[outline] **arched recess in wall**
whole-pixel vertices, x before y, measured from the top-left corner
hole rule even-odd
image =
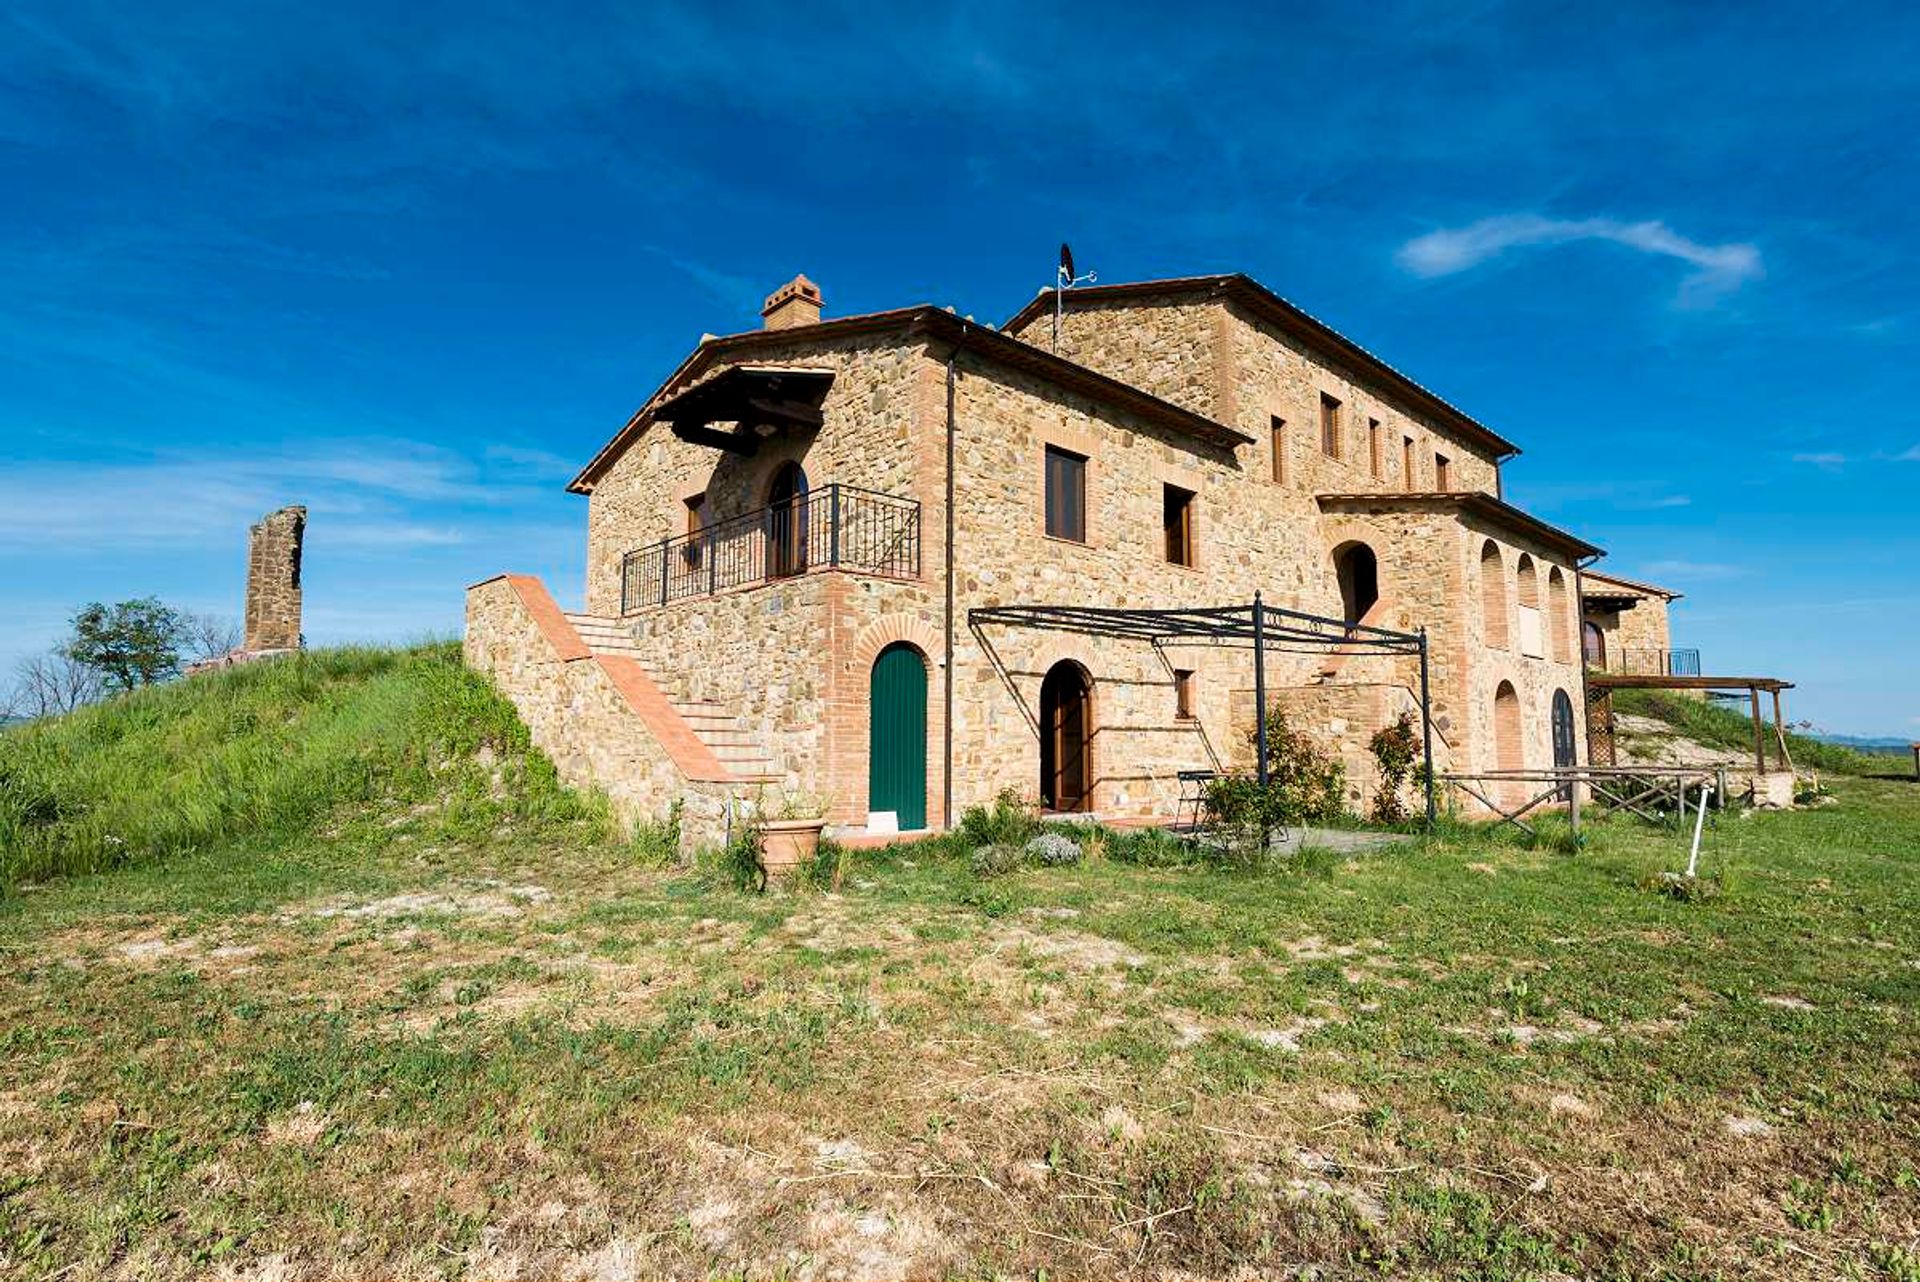
[[[1054,664],[1043,679],[1040,700],[1040,794],[1044,808],[1061,812],[1084,811],[1092,807],[1092,761],[1093,714],[1092,681],[1086,669],[1073,660],[1063,660]]]
[[[1369,545],[1358,540],[1340,545],[1334,552],[1336,575],[1341,596],[1344,621],[1350,628],[1362,622],[1379,600],[1379,573],[1377,556]]]
[[[1508,616],[1507,593],[1503,562],[1499,547],[1489,539],[1483,546],[1480,562],[1480,584],[1485,644],[1498,648],[1506,648],[1508,644]]]
[[[1548,628],[1551,658],[1557,662],[1570,664],[1573,660],[1570,631],[1571,613],[1566,580],[1560,568],[1555,566],[1550,569],[1548,580]]]
[[[1519,770],[1524,768],[1523,729],[1520,704],[1515,688],[1510,682],[1502,680],[1496,689],[1494,703],[1495,764],[1498,770]]]
[[[900,831],[921,830],[927,826],[928,696],[930,666],[925,654],[910,642],[898,641],[886,646],[875,659],[870,672],[868,760],[868,811],[895,813]]]
[[[798,461],[787,460],[776,468],[769,484],[767,504],[766,556],[768,577],[783,577],[804,573],[808,564],[809,541],[808,478]]]
[[[1543,657],[1546,653],[1537,569],[1530,555],[1522,553],[1517,560],[1516,579],[1518,591],[1518,608],[1516,615],[1518,624],[1517,647],[1521,654],[1531,657]]]

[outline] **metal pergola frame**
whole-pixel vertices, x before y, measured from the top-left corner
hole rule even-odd
[[[1156,647],[1203,645],[1253,649],[1254,657],[1257,774],[1262,785],[1268,781],[1266,742],[1267,706],[1265,662],[1266,653],[1326,653],[1355,650],[1419,658],[1426,821],[1431,828],[1437,816],[1436,771],[1433,760],[1429,651],[1426,629],[1404,632],[1267,605],[1258,591],[1250,604],[1209,607],[1139,608],[1068,605],[1012,605],[969,609],[969,626],[1001,625],[1141,641]]]

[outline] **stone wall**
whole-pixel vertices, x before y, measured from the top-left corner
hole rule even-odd
[[[1658,595],[1647,595],[1639,598],[1631,608],[1622,610],[1604,610],[1589,606],[1584,613],[1584,618],[1598,625],[1603,633],[1609,658],[1616,663],[1622,651],[1665,651],[1672,648],[1668,600]],[[1602,591],[1613,592],[1610,585],[1600,584]]]
[[[1079,302],[1064,316],[1059,354],[1250,433],[1258,444],[1241,452],[1248,474],[1273,482],[1275,473],[1271,427],[1276,417],[1284,424],[1278,484],[1303,497],[1325,492],[1422,491],[1438,490],[1435,456],[1449,459],[1449,489],[1499,494],[1498,465],[1481,444],[1470,444],[1441,422],[1411,408],[1362,371],[1332,361],[1224,299],[1197,295],[1154,299]],[[1320,410],[1322,393],[1340,402],[1339,458],[1322,450]],[[1051,345],[1052,314],[1037,317],[1016,335],[1043,348]],[[1375,469],[1369,428],[1379,424],[1379,467]],[[1413,438],[1413,473],[1407,474],[1404,440]]]
[[[1253,665],[1244,649],[1171,648],[1056,632],[967,626],[969,609],[1005,604],[1087,604],[1146,607],[1246,604],[1258,589],[1270,605],[1338,617],[1343,612],[1333,555],[1345,543],[1364,540],[1379,556],[1382,600],[1368,623],[1429,631],[1441,765],[1491,767],[1494,691],[1510,681],[1521,703],[1524,761],[1551,762],[1551,692],[1566,689],[1585,734],[1570,563],[1515,533],[1483,528],[1446,503],[1322,513],[1316,492],[1402,489],[1397,450],[1386,451],[1384,474],[1319,459],[1318,396],[1324,388],[1345,401],[1350,434],[1378,416],[1389,438],[1410,430],[1452,449],[1455,488],[1493,489],[1495,467],[1429,421],[1403,413],[1215,303],[1130,318],[1147,329],[1136,358],[1078,309],[1067,320],[1083,360],[1132,365],[1135,381],[1252,432],[1256,445],[1227,450],[962,351],[956,361],[953,815],[941,816],[946,352],[898,339],[809,340],[803,326],[778,353],[755,352],[754,362],[831,366],[838,372],[819,432],[777,434],[750,460],[687,444],[662,427],[647,428],[601,476],[590,503],[587,600],[594,613],[617,614],[622,554],[685,528],[684,497],[705,491],[713,520],[762,506],[774,466],[799,459],[816,487],[842,480],[921,502],[922,577],[903,584],[834,571],[638,611],[626,620],[650,667],[681,696],[715,698],[737,709],[795,789],[826,795],[836,824],[864,822],[869,670],[888,638],[910,640],[929,663],[929,818],[936,824],[1008,787],[1031,797],[1038,791],[1040,683],[1056,662],[1077,661],[1092,675],[1094,806],[1107,814],[1170,814],[1179,770],[1244,762]],[[1356,756],[1371,733],[1412,703],[1419,681],[1413,658],[1274,654],[1267,677],[1277,696],[1297,700],[1334,750],[1355,761],[1356,805],[1369,798],[1370,760]],[[1042,455],[1050,443],[1087,457],[1088,538],[1083,544],[1045,536]],[[1196,494],[1197,565],[1167,563],[1161,521],[1165,485]],[[1518,654],[1517,564],[1523,552],[1535,563],[1548,652]],[[1490,537],[1500,550],[1508,624],[1497,644],[1482,620],[1479,550]],[[1276,483],[1264,425],[1271,412],[1299,422],[1287,466]],[[1194,717],[1175,715],[1174,671],[1194,672]],[[1549,574],[1563,585],[1548,601]]]
[[[803,364],[837,371],[822,407],[826,424],[817,432],[784,430],[759,442],[757,453],[748,458],[679,440],[665,424],[651,423],[597,479],[589,499],[586,586],[586,609],[602,616],[621,614],[620,567],[627,552],[688,532],[687,498],[705,494],[704,518],[708,525],[766,507],[774,475],[786,461],[799,462],[814,490],[836,481],[891,495],[927,501],[926,482],[941,479],[927,452],[937,461],[940,437],[928,441],[914,429],[924,420],[927,391],[924,348],[876,339],[844,339],[831,347],[807,342],[803,326],[790,347],[754,353],[754,364]]]
[[[250,528],[244,619],[243,649],[250,652],[298,649],[302,643],[302,598],[301,573],[306,507],[295,505],[272,512]]]
[[[675,799],[682,802],[683,842],[689,846],[723,843],[729,830],[729,816],[750,800],[747,790],[716,781],[690,779],[633,706],[606,665],[593,659],[575,637],[571,646],[555,626],[558,609],[536,613],[511,577],[501,576],[468,590],[464,650],[467,665],[485,674],[516,707],[535,746],[552,759],[560,776],[573,787],[603,791],[627,823],[665,820]]]

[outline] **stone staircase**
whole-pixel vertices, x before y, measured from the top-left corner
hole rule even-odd
[[[615,656],[634,662],[663,693],[674,710],[740,783],[778,783],[785,776],[736,712],[717,700],[684,698],[673,682],[664,679],[650,666],[625,629],[616,620],[603,616],[569,612],[564,615],[583,641],[596,655]]]

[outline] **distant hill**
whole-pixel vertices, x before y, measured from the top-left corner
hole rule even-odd
[[[1813,732],[1809,737],[1825,742],[1869,752],[1908,752],[1914,740],[1891,737],[1866,737]]]

